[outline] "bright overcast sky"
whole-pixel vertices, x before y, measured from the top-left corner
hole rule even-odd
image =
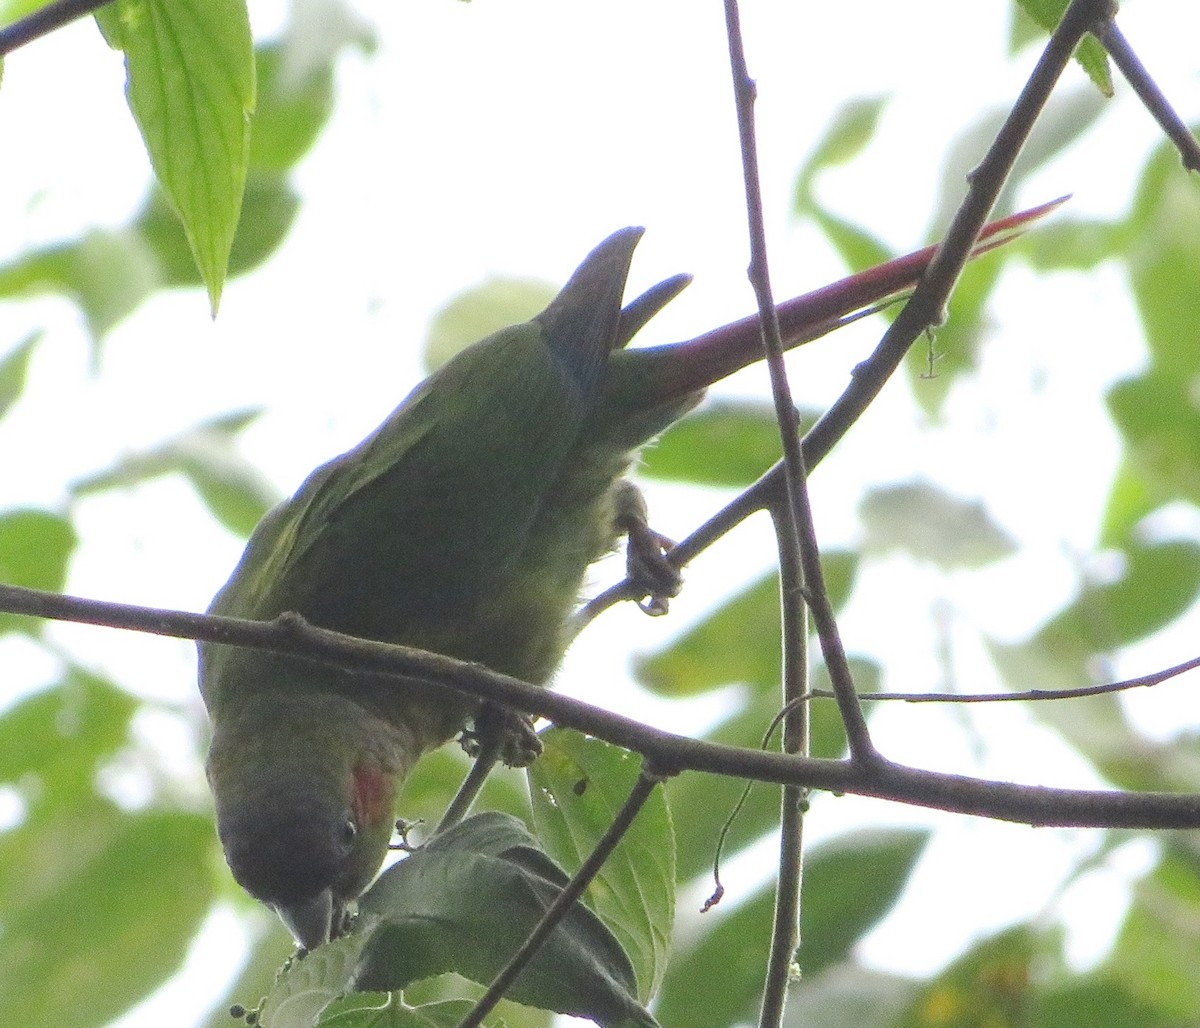
[[[229,284],[215,324],[199,291],[157,297],[111,334],[95,370],[74,308],[54,298],[0,307],[0,348],[45,323],[25,404],[0,426],[0,451],[29,457],[28,438],[40,439],[37,461],[4,468],[8,504],[58,505],[64,482],[108,466],[117,454],[153,444],[218,412],[264,405],[271,413],[245,434],[245,451],[283,492],[378,423],[419,377],[419,349],[431,312],[456,292],[496,273],[562,282],[591,246],[620,225],[646,225],[631,277],[633,290],[682,270],[697,280],[645,333],[650,342],[684,337],[750,311],[745,222],[721,5],[643,0],[509,2],[412,0],[361,6],[380,34],[377,54],[344,58],[335,119],[296,177],[306,202],[287,247],[260,272]],[[979,381],[958,391],[943,432],[924,437],[905,385],[897,382],[815,483],[819,528],[830,544],[856,541],[855,504],[865,486],[928,477],[977,498],[1030,549],[987,577],[954,579],[955,601],[986,629],[1016,639],[1068,598],[1076,583],[1074,556],[1090,548],[1117,451],[1100,399],[1105,384],[1139,366],[1141,343],[1116,270],[1039,281],[1016,268],[1004,285],[1005,311]],[[815,230],[788,217],[791,182],[805,154],[846,99],[883,94],[894,96],[867,156],[821,179],[821,196],[901,251],[920,246],[939,197],[945,150],[986,109],[1011,102],[1036,54],[1007,62],[1008,3],[923,0],[906,4],[746,4],[747,57],[759,87],[758,113],[774,287],[784,297],[845,273]],[[0,97],[0,259],[93,225],[119,226],[140,204],[148,179],[147,162],[123,102],[121,61],[85,22],[10,57]],[[231,569],[242,545],[218,529],[180,483],[166,482],[92,501],[80,512],[87,535],[70,586],[78,594],[201,610]],[[1063,856],[1087,838],[1026,832],[1019,866],[1048,868],[1045,888],[1014,897],[997,888],[918,947],[910,939],[947,873],[968,860],[974,877],[999,882],[1015,829],[962,819],[915,880],[912,912],[878,934],[868,954],[892,966],[924,973],[950,957],[972,931],[990,930],[1045,903]],[[769,533],[755,525],[689,570],[689,588],[666,624],[617,611],[571,655],[559,680],[574,693],[615,678],[605,702],[628,700],[623,653],[655,646],[702,614],[709,602],[770,566]],[[1158,132],[1121,82],[1118,100],[1086,141],[1031,180],[1019,200],[1030,204],[1073,191],[1067,216],[1120,213]],[[857,601],[845,624],[850,649],[886,655],[892,685],[926,689],[939,684],[928,638],[930,607],[949,586],[907,565]],[[1200,116],[1196,53],[1200,7],[1191,0],[1135,0],[1120,15],[1125,33],[1187,119]],[[950,739],[964,736],[954,718],[904,710],[879,719],[888,755],[1017,777],[1041,749],[1060,784],[1091,784],[1091,774],[1036,731],[1022,753],[988,754],[981,765],[965,739],[932,759],[922,723]],[[189,645],[64,628],[58,635],[145,694],[196,705]],[[792,380],[800,403],[827,404],[875,338],[866,327],[796,358]],[[658,527],[680,536],[719,501],[653,485],[650,496]],[[929,817],[860,801],[816,807],[813,838],[849,823]],[[227,945],[219,929],[197,956],[196,988],[209,991]],[[274,0],[251,5],[256,37],[268,38],[285,14]],[[757,371],[729,386],[740,393],[762,389]],[[994,723],[1024,725],[1025,717],[1005,710]],[[1066,89],[1091,88],[1072,66]],[[147,1009],[124,1027],[152,1023]]]

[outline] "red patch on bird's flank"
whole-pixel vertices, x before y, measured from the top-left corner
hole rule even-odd
[[[354,805],[360,823],[369,824],[376,824],[384,820],[391,820],[393,816],[392,806],[385,776],[377,764],[359,764],[354,771]]]

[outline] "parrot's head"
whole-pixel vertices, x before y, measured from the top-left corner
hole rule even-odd
[[[274,908],[302,948],[311,950],[343,932],[349,904],[369,885],[385,859],[394,827],[394,800],[406,769],[390,758],[390,736],[374,739],[385,727],[353,717],[345,711],[294,709],[291,703],[274,703],[267,720],[253,703],[247,715],[217,726],[206,767],[216,803],[217,831],[234,879],[253,896]],[[348,725],[358,730],[353,734],[339,731]]]
[[[275,782],[255,793],[252,802],[222,804],[217,810],[218,832],[233,876],[250,894],[274,908],[300,945],[308,951],[340,935],[345,925],[347,906],[368,886],[384,861],[393,829],[392,792],[385,774],[376,766],[356,766],[339,782],[289,779]]]

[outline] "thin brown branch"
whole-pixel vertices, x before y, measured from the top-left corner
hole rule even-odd
[[[796,659],[805,651],[807,635],[806,598],[815,612],[831,610],[825,589],[809,501],[799,419],[787,379],[778,313],[771,288],[758,161],[754,113],[756,87],[747,68],[737,0],[725,0],[726,28],[742,160],[751,259],[748,271],[758,304],[762,338],[782,447],[786,503],[774,507],[773,515],[780,558],[784,649],[783,688],[785,705],[805,694],[806,663]],[[777,1028],[782,1024],[795,949],[798,942],[802,876],[802,841],[804,790],[786,785],[782,791],[779,861],[770,945],[759,1019],[760,1028]],[[853,756],[869,757],[875,753],[866,726],[866,720],[848,676],[833,678]],[[806,739],[807,711],[803,704],[794,704],[784,722],[784,752],[797,752]],[[840,646],[825,658],[836,663]],[[831,624],[833,635],[836,640],[836,624]],[[823,646],[828,632],[821,633]]]
[[[645,766],[629,795],[602,838],[571,880],[554,899],[537,925],[460,1024],[458,1028],[479,1028],[485,1016],[493,1010],[514,982],[590,884],[631,826],[637,815],[663,777]]]
[[[972,693],[911,692],[860,693],[859,698],[864,701],[901,701],[909,703],[985,703],[1051,701],[1072,700],[1157,686],[1186,672],[1200,668],[1200,655],[1173,666],[1138,677],[1096,685],[1061,689],[1034,689],[1016,692]],[[832,690],[814,690],[809,694],[813,698],[836,698]]]
[[[87,14],[91,13],[108,4],[112,0],[56,0],[10,25],[0,28],[0,58],[20,47],[52,32]]]
[[[1194,172],[1200,172],[1200,143],[1172,106],[1131,47],[1115,22],[1115,6],[1108,16],[1098,21],[1091,29],[1149,112],[1179,150],[1184,167]]]
[[[1200,795],[1065,789],[1026,785],[922,770],[887,761],[870,768],[845,761],[788,755],[697,740],[667,732],[590,704],[452,658],[407,647],[354,638],[311,626],[295,615],[285,615],[272,622],[259,622],[90,600],[0,584],[0,611],[190,639],[197,639],[297,655],[344,668],[377,672],[410,680],[417,678],[538,716],[637,752],[667,771],[697,771],[845,794],[862,795],[920,806],[1039,826],[1153,829],[1200,827]]]

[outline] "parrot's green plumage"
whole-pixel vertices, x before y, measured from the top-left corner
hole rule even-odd
[[[292,610],[320,627],[445,653],[536,683],[546,683],[560,661],[587,567],[617,545],[621,477],[642,446],[698,402],[705,386],[760,357],[756,317],[677,346],[625,349],[632,335],[688,282],[683,276],[664,282],[622,310],[622,295],[639,228],[615,233],[592,252],[549,308],[528,323],[504,329],[460,353],[421,385],[359,446],[316,470],[296,494],[266,515],[210,613],[263,621]],[[420,756],[456,735],[475,711],[466,699],[429,685],[346,671],[264,651],[201,643],[200,684],[214,728],[207,769],[216,804],[218,828],[233,875],[251,894],[275,907],[301,944],[310,949],[340,932],[346,906],[370,883],[384,859],[392,830],[397,789]],[[834,327],[837,318],[911,285],[930,258],[925,250],[780,306],[785,341],[794,346]]]

